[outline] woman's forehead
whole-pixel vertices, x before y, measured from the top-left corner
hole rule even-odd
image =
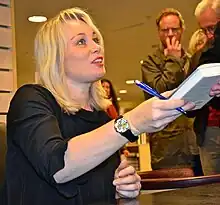
[[[70,38],[71,35],[71,38],[76,36],[79,35],[89,35],[93,36],[95,33],[91,26],[80,20],[68,20],[67,23],[63,24],[63,28],[65,32]]]

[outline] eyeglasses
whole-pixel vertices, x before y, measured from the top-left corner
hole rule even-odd
[[[207,35],[208,34],[214,34],[216,27],[216,25],[210,25],[212,26],[208,26],[204,28],[201,28],[203,32]]]
[[[175,28],[163,28],[165,29],[160,28],[159,31],[167,35],[168,34],[169,34],[170,29],[174,35],[175,34],[176,34],[180,32],[181,28],[179,27]]]

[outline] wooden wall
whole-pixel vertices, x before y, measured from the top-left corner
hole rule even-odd
[[[16,59],[15,43],[14,14],[13,4],[13,0],[0,0],[0,122],[4,122],[6,118],[7,110],[8,112],[9,103],[14,93],[17,88]]]

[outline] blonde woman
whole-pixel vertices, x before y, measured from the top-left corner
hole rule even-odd
[[[138,195],[141,187],[140,178],[133,167],[129,166],[125,160],[120,163],[117,151],[129,141],[136,141],[140,133],[157,131],[164,128],[167,124],[177,118],[180,114],[175,108],[182,106],[187,111],[194,106],[181,100],[159,100],[154,98],[144,102],[134,109],[114,120],[110,119],[104,110],[109,106],[109,101],[105,99],[105,92],[101,85],[100,80],[105,74],[103,38],[87,13],[77,8],[72,8],[60,12],[57,16],[45,23],[37,33],[35,41],[35,54],[39,80],[39,84],[25,85],[18,90],[11,102],[7,118],[7,137],[8,143],[6,184],[5,189],[7,204],[12,205],[20,204],[25,205],[70,205],[91,204],[98,201],[107,201],[116,197],[133,198]],[[164,96],[168,96],[172,93],[168,92]]]
[[[204,48],[205,45],[207,41],[207,38],[205,34],[202,29],[199,29],[195,31],[191,37],[190,41],[189,42],[188,53],[192,56],[198,51],[199,51]]]

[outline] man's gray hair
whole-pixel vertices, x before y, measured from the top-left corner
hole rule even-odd
[[[195,10],[195,13],[194,13],[197,18],[201,15],[201,13],[205,11],[208,7],[209,8],[213,9],[216,13],[217,17],[220,18],[220,0],[202,0],[197,6]]]

